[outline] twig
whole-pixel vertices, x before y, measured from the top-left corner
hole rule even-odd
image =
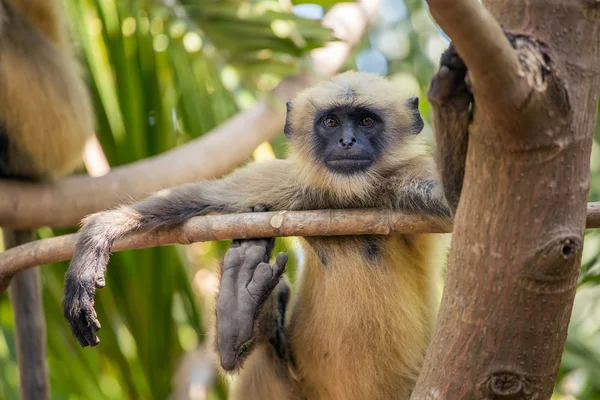
[[[172,229],[133,235],[118,242],[112,247],[113,251],[144,248],[176,244],[243,238],[300,236],[317,236],[415,234],[422,233],[451,233],[452,225],[448,220],[425,218],[409,214],[371,209],[347,210],[291,211],[202,216],[193,218],[183,225]],[[25,269],[54,262],[69,260],[72,256],[77,234],[71,234],[53,238],[40,240],[15,247],[0,254],[0,278],[12,275]],[[589,203],[588,207],[587,228],[600,228],[600,203]]]
[[[75,227],[84,216],[133,200],[143,198],[155,191],[199,180],[219,177],[247,160],[255,148],[261,143],[272,139],[282,132],[284,121],[283,104],[298,92],[313,83],[308,73],[286,79],[272,92],[282,107],[274,107],[266,100],[259,101],[254,107],[238,114],[230,120],[199,138],[165,153],[114,169],[103,177],[73,176],[53,183],[39,184],[0,180],[0,226],[23,229],[42,226],[57,227]],[[371,17],[375,15],[379,0],[361,0],[356,2],[336,5],[324,16],[323,24],[333,29],[339,41],[311,52],[312,64],[317,79],[328,78],[340,70],[352,50],[360,41],[366,30]]]

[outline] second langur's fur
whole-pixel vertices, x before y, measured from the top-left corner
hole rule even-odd
[[[226,261],[226,267],[242,268],[232,275],[240,283],[229,285],[227,293],[220,292],[217,320],[226,324],[219,328],[218,338],[222,367],[227,370],[239,370],[238,393],[244,399],[296,398],[323,399],[407,399],[419,372],[432,329],[436,299],[434,287],[439,246],[435,235],[309,237],[299,240],[305,254],[292,307],[281,333],[285,336],[287,353],[283,356],[269,335],[258,334],[255,329],[238,329],[232,322],[248,327],[244,316],[250,314],[262,324],[270,306],[273,298],[282,298],[278,289],[265,301],[279,276],[262,276],[270,270],[263,265],[244,265],[245,260],[261,260],[265,253],[245,255],[244,248],[234,249],[237,262]],[[99,341],[96,334],[100,326],[93,308],[94,290],[105,285],[105,268],[113,242],[127,234],[180,224],[193,216],[215,212],[226,213],[245,212],[259,204],[270,210],[298,210],[376,207],[450,219],[455,202],[446,200],[444,193],[460,193],[460,189],[443,191],[435,172],[435,163],[415,137],[423,127],[416,100],[399,97],[397,88],[383,78],[365,73],[347,72],[303,92],[289,105],[285,132],[291,143],[289,159],[250,164],[223,179],[186,185],[163,191],[138,203],[89,216],[84,222],[66,280],[63,312],[80,344],[95,346]],[[439,157],[446,165],[439,168],[457,168],[448,181],[461,182],[462,165],[452,166],[455,156]],[[257,292],[240,297],[237,288],[246,292],[253,286]],[[229,346],[234,356],[225,359],[223,350]],[[237,320],[219,319],[219,313],[234,316]],[[282,263],[278,260],[272,271],[281,272]],[[253,268],[260,271],[258,282]]]
[[[54,178],[71,172],[81,164],[81,155],[85,142],[93,132],[94,122],[92,105],[68,37],[62,6],[58,0],[0,0],[0,178],[43,179]]]

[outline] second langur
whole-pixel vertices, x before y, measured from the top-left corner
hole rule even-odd
[[[68,33],[66,15],[62,2],[58,0],[0,0],[0,180],[13,179],[32,181],[51,180],[70,173],[80,166],[84,144],[93,133],[94,123],[93,107]],[[49,393],[46,361],[46,333],[39,272],[37,268],[19,273],[10,280],[5,276],[0,279],[0,293],[10,281],[11,304],[14,310],[17,359],[20,371],[20,399],[48,399]],[[2,234],[6,247],[18,245],[35,239],[35,231],[11,229],[5,226]]]
[[[400,98],[395,87],[382,77],[356,72],[344,73],[299,94],[289,105],[285,133],[291,143],[288,159],[249,164],[225,178],[168,189],[139,202],[86,217],[66,279],[63,312],[81,346],[99,344],[96,334],[100,326],[92,304],[95,290],[105,285],[105,271],[112,243],[128,234],[179,225],[195,215],[271,210],[300,210],[371,207],[408,212],[450,220],[460,195],[466,148],[470,95],[464,83],[466,71],[452,47],[443,55],[441,72],[434,78],[430,93],[436,130],[439,179],[434,161],[415,138],[423,126],[416,99]],[[304,259],[291,309],[287,310],[291,291],[281,278],[287,259],[285,254],[278,255],[273,266],[268,264],[273,240],[234,241],[224,260],[217,306],[217,346],[223,370],[240,373],[232,398],[247,399],[408,399],[418,375],[434,323],[435,307],[434,284],[437,270],[439,243],[434,235],[310,237],[301,239]],[[459,124],[464,136],[446,141],[444,123]]]

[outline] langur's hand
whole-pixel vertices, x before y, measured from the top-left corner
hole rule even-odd
[[[65,296],[63,299],[63,314],[70,326],[72,332],[82,347],[97,345],[100,341],[96,334],[101,327],[94,309],[94,296],[97,285],[97,279],[92,270],[85,270],[81,275],[67,274],[65,281]]]
[[[90,234],[94,229],[94,224],[91,220],[84,227],[80,233],[70,267],[65,276],[65,295],[62,301],[63,314],[69,325],[73,334],[82,347],[98,345],[100,341],[96,334],[101,327],[94,309],[94,296],[97,288],[103,288],[106,283],[105,279],[106,265],[108,261],[110,247],[103,238],[103,234],[97,235]]]
[[[269,265],[269,254],[274,242],[273,239],[257,239],[253,240],[234,241],[225,256],[222,269],[220,288],[217,300],[217,346],[220,357],[221,365],[226,371],[231,371],[237,368],[253,344],[256,338],[256,322],[263,305],[279,281],[284,271],[288,258],[285,253],[279,253],[273,266]]]
[[[449,48],[443,53],[439,70],[432,80],[428,94],[428,98],[431,103],[448,105],[460,109],[467,107],[472,100],[472,96],[467,84],[466,79],[468,70],[452,44],[450,44]]]

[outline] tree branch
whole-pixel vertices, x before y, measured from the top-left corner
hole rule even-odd
[[[57,227],[76,226],[84,216],[134,200],[138,200],[157,190],[176,186],[190,182],[218,177],[246,161],[258,144],[272,139],[281,133],[284,122],[284,107],[274,107],[268,100],[261,100],[252,108],[240,113],[225,123],[197,139],[165,153],[114,169],[103,177],[90,177],[86,175],[72,176],[53,183],[42,184],[0,180],[0,225],[12,228],[30,228],[42,226]],[[316,79],[328,78],[338,72],[367,29],[370,18],[375,15],[379,1],[360,0],[355,3],[337,4],[324,16],[323,25],[333,29],[336,36],[340,41],[331,43],[324,48],[312,51],[310,55],[315,74],[303,73],[298,76],[285,79],[272,93],[281,105]]]
[[[181,226],[167,230],[133,235],[115,243],[111,250],[119,251],[177,244],[188,244],[196,242],[248,238],[299,236],[308,237],[312,236],[375,235],[432,233],[449,233],[452,229],[451,222],[434,218],[425,218],[409,214],[371,209],[345,210],[291,211],[217,215],[194,217]],[[0,281],[21,271],[39,265],[68,260],[72,257],[77,234],[71,234],[28,243],[8,250],[0,254]],[[600,228],[600,203],[589,203],[588,207],[587,228]]]
[[[500,103],[504,107],[508,106],[512,108],[521,105],[528,97],[531,89],[525,84],[524,75],[516,53],[504,33],[500,25],[484,6],[476,0],[427,0],[430,10],[434,19],[451,39],[458,52],[468,68],[473,92],[479,95],[479,99],[488,99],[496,104]]]

